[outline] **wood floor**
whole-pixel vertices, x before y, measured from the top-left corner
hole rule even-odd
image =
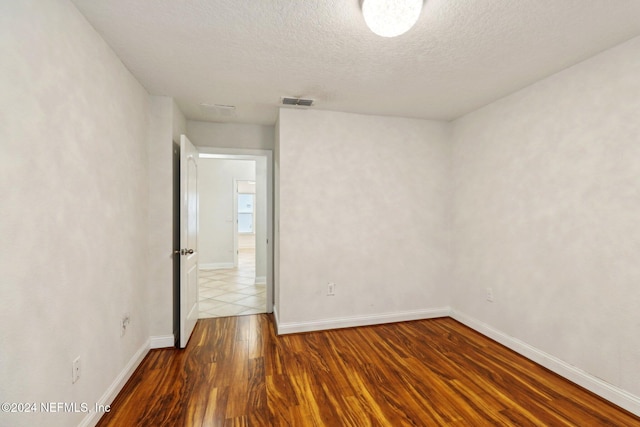
[[[186,350],[165,349],[152,350],[113,403],[111,412],[104,416],[98,426],[357,426],[640,426],[640,419],[610,404],[449,318],[436,319],[276,337],[271,316],[264,314],[200,320]]]

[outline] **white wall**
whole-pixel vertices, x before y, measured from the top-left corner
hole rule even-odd
[[[199,191],[200,213],[199,244],[199,260],[200,268],[219,268],[233,264],[234,232],[235,222],[233,213],[234,179],[256,181],[256,162],[252,160],[233,160],[200,158],[199,163]]]
[[[274,147],[274,126],[246,124],[217,123],[194,121],[186,121],[188,135],[193,143],[197,146],[251,149],[259,149],[272,150]]]
[[[281,109],[279,118],[278,153],[276,170],[279,175],[279,287],[276,302],[279,326],[302,328],[314,322],[329,322],[328,326],[335,326],[331,319],[367,318],[373,320],[390,313],[412,313],[449,306],[448,287],[450,268],[450,206],[448,125],[440,122],[342,113],[315,110]],[[328,282],[336,282],[336,296],[326,296]]]
[[[640,226],[640,37],[627,42],[455,121],[453,144],[455,274],[453,284],[453,306],[461,312],[609,383],[640,397]],[[485,290],[493,287],[495,303],[485,301]]]
[[[0,401],[5,402],[85,402],[91,405],[101,400],[118,375],[148,348],[149,329],[147,291],[147,133],[149,106],[147,93],[69,1],[22,1],[3,2],[0,18],[0,164],[1,236],[0,270],[3,274],[0,289]],[[77,426],[86,415],[82,413],[0,414],[0,424],[15,426]],[[71,381],[72,359],[81,356],[81,378],[73,385]],[[120,320],[124,312],[132,315],[126,336],[120,337]]]
[[[151,111],[148,142],[149,212],[148,252],[149,262],[149,275],[148,279],[149,299],[150,334],[153,338],[153,346],[169,346],[172,341],[173,327],[173,223],[173,176],[172,165],[174,140],[179,143],[181,133],[185,133],[185,119],[172,98],[161,96],[152,96],[150,99]]]

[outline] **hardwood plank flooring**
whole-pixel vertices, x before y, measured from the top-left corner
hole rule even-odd
[[[639,418],[609,403],[453,320],[446,318],[282,336],[276,336],[271,315],[256,315],[199,320],[186,350],[168,349],[152,350],[112,404],[112,410],[101,419],[99,426],[169,426],[192,427],[215,426],[492,426],[640,426]]]

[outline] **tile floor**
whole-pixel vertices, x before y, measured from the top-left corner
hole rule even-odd
[[[240,249],[238,260],[238,268],[233,269],[199,270],[199,304],[200,318],[224,317],[240,315],[266,313],[266,285],[255,285],[255,249]]]

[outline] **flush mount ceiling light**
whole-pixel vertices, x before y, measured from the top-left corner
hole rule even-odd
[[[423,0],[362,0],[362,10],[366,24],[375,34],[384,37],[395,37],[405,33],[416,23],[420,15],[423,4]]]

